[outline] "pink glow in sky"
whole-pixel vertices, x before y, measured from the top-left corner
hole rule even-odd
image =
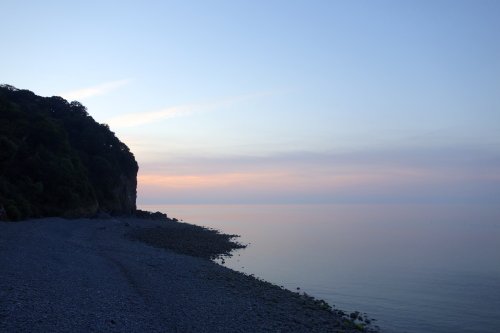
[[[133,151],[140,166],[138,200],[141,204],[154,203],[381,202],[500,202],[500,2],[495,0],[383,1],[147,1],[50,1],[4,1],[0,3],[2,43],[9,47],[0,56],[2,82],[46,96],[60,95],[81,101],[96,120],[107,124]]]

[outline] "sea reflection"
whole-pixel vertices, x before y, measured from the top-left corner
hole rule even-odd
[[[467,331],[495,332],[500,325],[500,264],[500,209],[493,206],[476,205],[228,205],[174,205],[170,206],[142,206],[143,209],[162,211],[191,223],[203,225],[241,235],[241,241],[251,245],[224,262],[228,267],[255,275],[295,291],[297,287],[347,310],[359,310],[379,319],[380,325],[388,331],[426,332],[431,331],[448,332]]]

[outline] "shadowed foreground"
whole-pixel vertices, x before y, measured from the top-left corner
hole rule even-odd
[[[218,265],[208,260],[153,247],[130,239],[145,237],[160,225],[164,233],[170,223],[132,219],[87,220],[68,220],[49,218],[16,223],[0,223],[0,332],[90,332],[94,331],[125,332],[360,332],[361,326],[356,327],[339,312],[330,310],[326,304],[294,293]],[[146,227],[147,233],[138,228]],[[174,229],[178,224],[170,224]]]

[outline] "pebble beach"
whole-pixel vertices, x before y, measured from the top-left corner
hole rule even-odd
[[[0,332],[238,332],[373,332],[378,331],[356,314],[349,314],[326,303],[304,294],[293,292],[254,277],[231,270],[215,263],[211,259],[229,254],[232,249],[245,246],[234,241],[235,237],[186,223],[128,218],[84,219],[69,220],[58,218],[47,218],[13,223],[0,222]]]

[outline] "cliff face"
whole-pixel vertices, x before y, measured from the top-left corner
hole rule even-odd
[[[10,86],[0,86],[0,219],[16,220],[31,217],[56,216],[74,217],[91,216],[100,211],[116,215],[129,215],[136,210],[136,193],[138,165],[128,147],[117,138],[107,125],[96,123],[87,112],[85,107],[77,102],[69,102],[60,97],[40,97],[27,90],[19,90]]]
[[[120,183],[118,184],[112,189],[113,197],[118,199],[110,203],[108,207],[106,207],[105,211],[115,212],[119,212],[122,214],[129,215],[134,213],[136,209],[136,194],[137,182],[136,177],[128,177],[122,174],[120,177]]]

